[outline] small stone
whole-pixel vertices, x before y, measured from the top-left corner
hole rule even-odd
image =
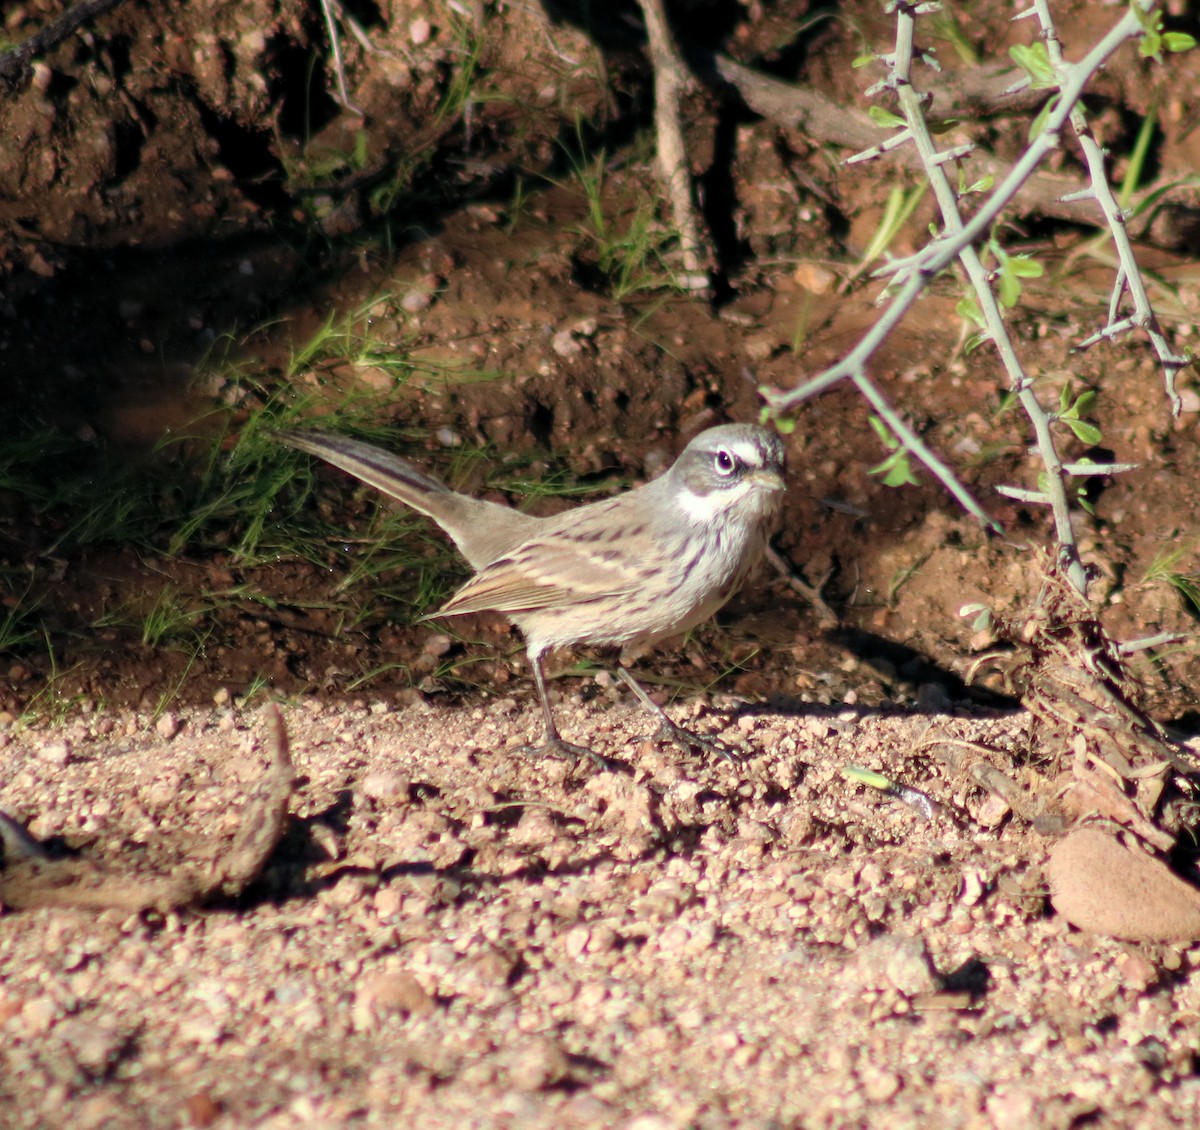
[[[419,1017],[428,1015],[434,1011],[435,1001],[409,970],[376,973],[366,979],[357,993],[355,1007],[355,1014],[380,1018],[388,1015],[413,1016]]]
[[[866,989],[881,990],[892,988],[910,998],[935,991],[939,984],[924,942],[918,938],[892,934],[883,934],[873,940],[860,951],[854,966],[858,982]]]
[[[573,960],[578,959],[584,952],[588,945],[591,935],[590,930],[585,926],[577,926],[568,932],[564,941],[564,946],[567,956]]]
[[[432,32],[432,26],[427,19],[419,17],[410,22],[408,30],[410,41],[414,46],[420,46],[428,41]]]
[[[175,737],[181,729],[181,723],[177,715],[173,712],[166,712],[159,716],[155,723],[155,730],[162,739],[169,740]]]
[[[1159,981],[1159,971],[1156,965],[1139,953],[1125,952],[1116,957],[1114,964],[1121,977],[1122,983],[1138,992],[1144,992]]]
[[[552,340],[552,349],[557,356],[564,358],[575,356],[582,352],[582,346],[571,329],[564,329],[555,334]]]
[[[61,1025],[58,1033],[70,1050],[76,1063],[89,1077],[96,1078],[103,1076],[119,1056],[126,1042],[121,1033],[103,1025],[74,1017]]]
[[[422,649],[425,654],[437,658],[445,656],[453,646],[453,641],[449,636],[438,633],[433,633],[425,638]]]
[[[187,1125],[202,1128],[210,1126],[220,1117],[222,1112],[220,1104],[207,1093],[202,1092],[191,1095],[185,1100],[184,1107]]]
[[[811,262],[802,262],[796,266],[793,272],[793,279],[799,286],[815,295],[823,295],[831,292],[837,282],[837,275],[828,269]]]
[[[880,1070],[863,1070],[862,1079],[864,1095],[870,1102],[877,1103],[885,1102],[893,1098],[901,1088],[902,1082],[899,1076],[893,1072]]]
[[[64,767],[70,763],[72,756],[72,747],[70,742],[66,741],[50,742],[38,751],[41,760],[58,767]]]
[[[570,1063],[566,1054],[559,1044],[547,1037],[533,1040],[510,1055],[508,1065],[509,1081],[516,1089],[527,1092],[541,1091],[560,1083],[569,1073]]]
[[[360,790],[363,796],[375,800],[394,801],[408,799],[412,780],[405,774],[395,769],[385,768],[373,770],[365,775],[360,782]]]
[[[403,296],[400,302],[401,308],[409,313],[416,313],[424,311],[432,305],[433,299],[433,291],[424,287],[420,287],[411,290]]]
[[[1051,849],[1047,869],[1052,905],[1071,925],[1083,930],[1132,941],[1190,941],[1200,938],[1200,890],[1175,875],[1162,861],[1137,848],[1127,847],[1114,836],[1093,826],[1073,830]]]
[[[22,1023],[27,1032],[34,1035],[41,1035],[46,1033],[54,1022],[58,1014],[58,1008],[54,1001],[47,997],[43,996],[33,998],[25,1002],[21,1008],[21,1017]]]
[[[394,887],[384,887],[376,892],[373,901],[376,915],[382,920],[399,913],[403,900],[402,895]]]
[[[998,827],[1010,814],[1012,808],[1001,798],[990,793],[981,803],[975,814],[975,819],[982,827],[990,829]]]
[[[776,344],[774,339],[769,337],[755,337],[745,341],[742,346],[742,351],[749,361],[756,362],[766,361],[773,354]]]

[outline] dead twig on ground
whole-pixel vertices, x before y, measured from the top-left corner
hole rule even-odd
[[[711,289],[711,272],[714,257],[692,197],[692,181],[680,113],[680,102],[691,80],[673,41],[662,0],[638,0],[646,27],[650,58],[654,73],[657,152],[659,171],[681,243],[683,266],[682,286],[689,291],[707,291]]]
[[[998,631],[1018,649],[1005,665],[1005,680],[1031,714],[1050,780],[1057,782],[1054,804],[1069,824],[1100,816],[1129,830],[1160,853],[1172,851],[1181,834],[1192,831],[1200,792],[1200,761],[1184,747],[1177,745],[1137,703],[1138,689],[1127,668],[1121,647],[1108,635],[1084,597],[1067,579],[1062,565],[1046,561],[1046,580],[1034,607],[1023,616],[998,622]]]
[[[23,86],[28,80],[33,60],[56,47],[85,24],[122,4],[125,0],[82,0],[61,16],[36,32],[16,47],[0,55],[0,90],[13,91]]]
[[[7,908],[68,907],[100,910],[114,908],[130,913],[153,909],[162,912],[202,904],[216,897],[234,898],[258,878],[284,832],[295,779],[286,731],[277,707],[268,710],[269,747],[272,760],[263,776],[251,787],[242,811],[238,831],[231,845],[210,844],[211,858],[204,863],[189,859],[168,873],[141,875],[112,864],[103,865],[87,858],[55,858],[14,819],[0,812],[0,838],[4,846],[5,864],[0,873],[0,904]]]

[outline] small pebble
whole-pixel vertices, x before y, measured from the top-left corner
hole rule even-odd
[[[73,750],[70,742],[65,741],[52,742],[40,748],[38,752],[41,760],[57,767],[64,767],[71,762]]]
[[[158,735],[165,740],[170,740],[178,734],[181,728],[180,718],[173,712],[166,712],[158,717],[155,723],[155,730]]]

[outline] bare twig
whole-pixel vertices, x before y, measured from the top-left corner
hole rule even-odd
[[[61,16],[36,32],[22,44],[0,55],[0,88],[14,90],[24,85],[28,78],[32,60],[58,46],[83,25],[122,4],[125,0],[82,0]]]
[[[339,99],[344,108],[360,117],[365,116],[365,112],[351,100],[347,87],[339,34],[335,18],[335,6],[338,14],[344,16],[341,6],[336,0],[319,0],[323,14],[331,49],[333,65],[338,88]]]
[[[268,710],[268,742],[272,764],[250,790],[233,843],[227,848],[217,844],[208,845],[211,858],[206,862],[190,860],[168,872],[147,875],[80,857],[56,859],[7,814],[0,813],[0,836],[5,848],[4,868],[0,869],[0,905],[14,909],[51,906],[98,909],[117,908],[130,913],[154,908],[160,911],[201,904],[219,895],[235,897],[258,877],[286,828],[294,777],[287,737],[277,706]]]
[[[775,546],[769,544],[766,551],[766,558],[787,584],[813,607],[822,621],[835,624],[839,622],[839,618],[823,597],[824,589],[832,574],[832,568],[814,585],[807,582],[796,572],[791,563]]]
[[[710,271],[714,258],[703,234],[703,225],[693,204],[691,176],[680,114],[680,101],[689,83],[689,75],[674,45],[662,0],[638,0],[644,18],[655,81],[655,115],[659,171],[672,212],[673,222],[681,240],[685,289],[704,292],[711,287]]]
[[[1060,550],[1073,582],[1084,592],[1087,581],[1076,545],[1063,467],[1050,426],[1050,419],[1036,398],[1009,334],[987,270],[973,244],[966,244],[957,255],[971,283],[990,336],[1008,376],[1010,388],[1015,391],[1034,428],[1038,451],[1047,472],[1043,489],[1053,513]],[[935,142],[924,118],[922,100],[912,83],[912,72],[915,14],[909,6],[898,7],[898,33],[893,68],[886,85],[894,88],[917,150],[934,190],[948,235],[961,235],[966,225],[959,210],[958,195],[945,172],[944,163],[938,161]]]

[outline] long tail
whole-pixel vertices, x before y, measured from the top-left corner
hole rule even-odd
[[[379,447],[341,435],[315,431],[271,432],[279,442],[318,457],[436,520],[440,520],[438,497],[455,494],[448,487],[420,471],[405,460]]]
[[[279,442],[320,458],[435,520],[453,540],[469,563],[477,570],[509,552],[531,536],[541,520],[495,503],[470,497],[455,491],[420,471],[404,459],[376,446],[341,435],[316,431],[288,431],[271,433]]]

